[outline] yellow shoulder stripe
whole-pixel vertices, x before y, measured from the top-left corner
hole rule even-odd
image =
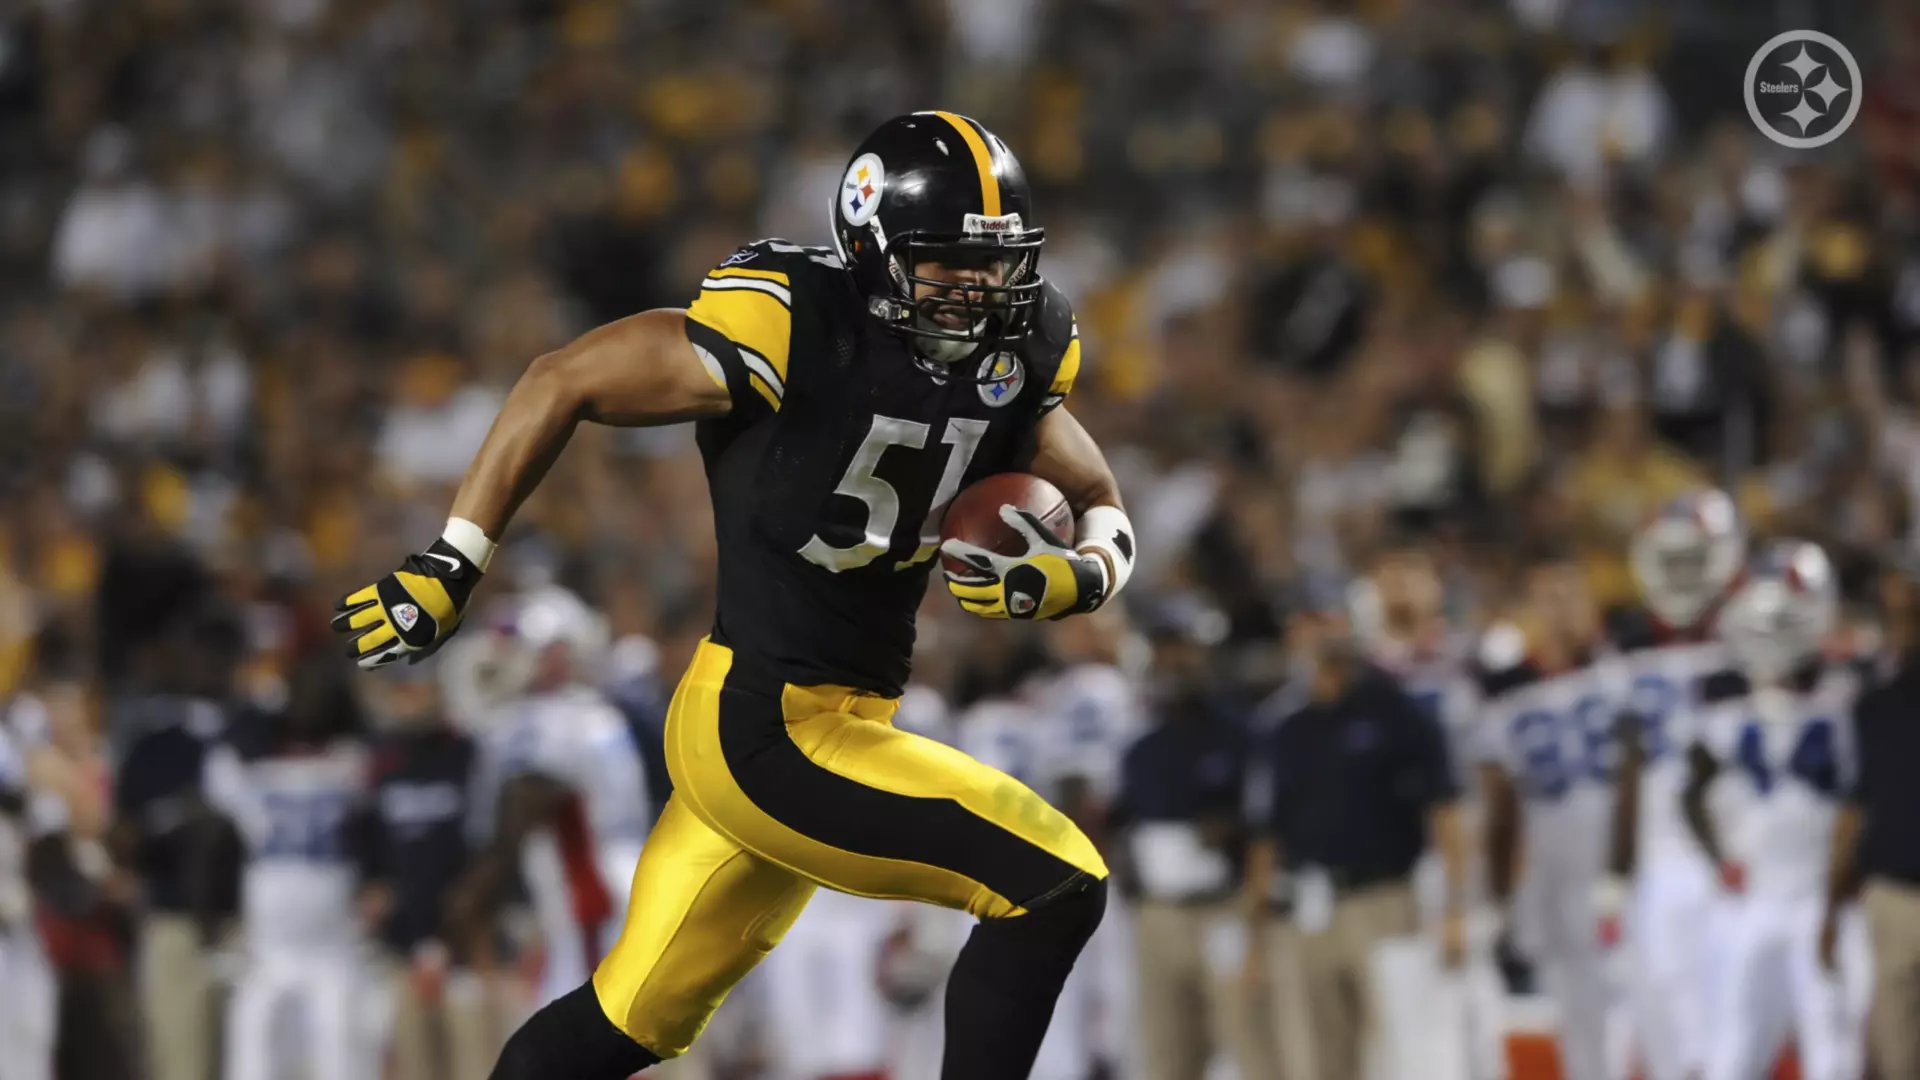
[[[936,110],[935,114],[950,124],[958,133],[969,149],[976,165],[980,180],[983,206],[982,214],[991,218],[1002,215],[1000,186],[993,170],[991,154],[984,140],[969,120],[950,112]]]
[[[789,277],[785,272],[745,267],[723,267],[710,272],[707,276],[711,278],[751,278],[773,282],[785,286],[790,285]]]
[[[1063,395],[1070,393],[1078,374],[1081,360],[1081,346],[1076,323],[1071,338],[1062,356],[1049,390],[1050,394]]]
[[[791,328],[791,314],[787,305],[777,296],[756,289],[734,288],[704,288],[687,311],[687,315],[718,332],[733,342],[765,359],[779,382],[785,383],[787,376]]]
[[[749,384],[775,411],[779,410],[781,402],[764,380],[755,374],[749,374]]]

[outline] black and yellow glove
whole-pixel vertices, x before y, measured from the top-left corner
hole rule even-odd
[[[1104,601],[1107,591],[1107,567],[1098,556],[1083,553],[1059,543],[1037,517],[1010,504],[1001,507],[1001,518],[1025,537],[1028,551],[1022,556],[1005,556],[953,538],[944,542],[941,551],[976,568],[978,575],[959,576],[949,570],[945,575],[949,590],[958,600],[962,608],[981,617],[1000,619],[1056,619],[1093,610]]]
[[[410,556],[398,570],[338,601],[332,630],[353,636],[347,653],[364,669],[373,670],[405,657],[416,663],[428,657],[456,632],[471,593],[484,572],[444,538],[435,542],[427,551]]]

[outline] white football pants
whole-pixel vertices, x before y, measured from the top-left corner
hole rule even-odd
[[[354,945],[324,950],[257,949],[249,957],[247,967],[234,987],[226,1035],[226,1080],[293,1080],[301,1073],[297,1063],[304,1061],[307,1080],[363,1080],[376,1074],[380,1051],[363,1020],[362,997],[372,989]]]
[[[0,933],[0,1080],[52,1080],[59,991],[54,973],[31,927]]]
[[[1824,971],[1818,960],[1818,937],[1824,901],[1817,897],[1787,900],[1751,895],[1724,898],[1719,905],[1724,926],[1724,960],[1711,1002],[1713,1008],[1705,1080],[1761,1080],[1770,1074],[1789,1033],[1793,1036],[1804,1080],[1858,1080],[1864,1070],[1863,1047],[1867,980],[1871,963],[1864,928],[1855,912],[1842,918],[1837,975]]]
[[[1682,850],[1647,861],[1638,876],[1624,928],[1631,964],[1629,987],[1634,1041],[1646,1080],[1683,1080],[1698,1075],[1705,1062],[1708,1030],[1707,992],[1709,973],[1720,967],[1715,945],[1714,898],[1718,887],[1706,858]]]

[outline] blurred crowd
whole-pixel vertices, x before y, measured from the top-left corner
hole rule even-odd
[[[1920,525],[1920,17],[1900,3],[1583,0],[172,0],[25,0],[0,7],[0,694],[48,811],[36,828],[81,852],[56,899],[0,896],[0,926],[39,910],[59,970],[62,1076],[128,1075],[165,1049],[139,1030],[211,1031],[211,1011],[156,1025],[152,1009],[187,1002],[156,970],[217,984],[235,899],[219,866],[184,863],[170,830],[203,753],[261,716],[335,709],[380,725],[460,704],[346,680],[324,631],[332,598],[436,535],[463,468],[523,365],[597,323],[653,306],[684,306],[707,267],[756,236],[820,244],[848,149],[879,119],[936,105],[978,117],[1023,158],[1049,238],[1041,267],[1076,303],[1088,361],[1071,406],[1112,458],[1143,544],[1128,606],[1141,625],[1205,645],[1205,683],[1229,711],[1261,700],[1287,677],[1284,628],[1303,591],[1358,575],[1411,537],[1437,568],[1452,629],[1465,634],[1511,612],[1524,568],[1542,549],[1573,552],[1602,604],[1631,601],[1627,540],[1671,496],[1713,484],[1733,492],[1750,533],[1818,540],[1833,557],[1850,610],[1868,620],[1877,560]],[[582,431],[504,540],[500,592],[564,586],[597,607],[628,687],[634,739],[710,616],[715,556],[690,430]],[[1848,42],[1867,76],[1857,125],[1822,151],[1785,151],[1762,139],[1740,108],[1740,76],[1759,42],[1804,23]],[[1007,698],[1048,650],[927,604],[916,677],[954,715]],[[432,932],[392,930],[391,900],[357,898],[407,968]],[[184,846],[217,863],[221,843]]]

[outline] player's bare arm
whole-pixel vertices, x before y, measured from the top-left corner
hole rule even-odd
[[[1099,445],[1066,407],[1062,406],[1047,414],[1036,425],[1032,458],[1027,467],[1029,472],[1053,484],[1065,494],[1077,520],[1099,506],[1123,510],[1117,483]],[[1109,575],[1115,572],[1112,553],[1095,546],[1083,545],[1083,550],[1100,555],[1108,564]]]
[[[1637,714],[1629,712],[1621,714],[1616,724],[1616,736],[1620,754],[1608,849],[1608,872],[1618,879],[1631,878],[1635,868],[1642,768],[1645,762],[1645,747],[1641,736],[1642,720]]]
[[[725,386],[709,374],[688,340],[683,310],[658,308],[593,329],[562,348],[534,360],[512,390],[467,473],[453,503],[452,516],[474,523],[490,537],[498,537],[526,497],[536,488],[582,421],[615,426],[656,426],[726,414],[731,403]]]
[[[1858,803],[1848,800],[1840,805],[1834,824],[1829,855],[1828,887],[1818,945],[1820,962],[1826,971],[1835,972],[1839,913],[1856,898],[1862,884],[1857,848],[1865,825],[1863,813]]]
[[[1117,483],[1098,444],[1066,407],[1062,406],[1049,413],[1035,425],[1034,442],[1026,470],[1051,482],[1065,494],[1077,517],[1098,506],[1122,507]]]
[[[398,571],[345,597],[334,629],[353,635],[349,654],[364,668],[377,668],[405,656],[415,663],[431,654],[455,631],[473,588],[488,567],[497,538],[564,449],[581,421],[618,426],[654,426],[726,414],[731,402],[723,381],[706,367],[688,339],[684,311],[659,308],[596,328],[564,347],[534,359],[510,393],[456,495],[447,529],[431,548],[408,559]]]
[[[1429,828],[1433,843],[1441,858],[1444,875],[1444,918],[1442,930],[1443,957],[1450,966],[1463,962],[1467,952],[1465,915],[1468,892],[1468,878],[1471,861],[1471,840],[1458,799],[1450,799],[1434,805],[1429,814]]]
[[[1487,817],[1485,826],[1489,893],[1495,904],[1503,907],[1511,901],[1517,876],[1520,833],[1522,826],[1518,794],[1506,770],[1498,765],[1489,763],[1482,765],[1480,772],[1483,788],[1487,801]]]
[[[1707,802],[1709,790],[1720,769],[1718,761],[1705,747],[1695,744],[1688,751],[1688,775],[1682,796],[1682,807],[1684,820],[1703,851],[1716,866],[1725,866],[1724,854]]]

